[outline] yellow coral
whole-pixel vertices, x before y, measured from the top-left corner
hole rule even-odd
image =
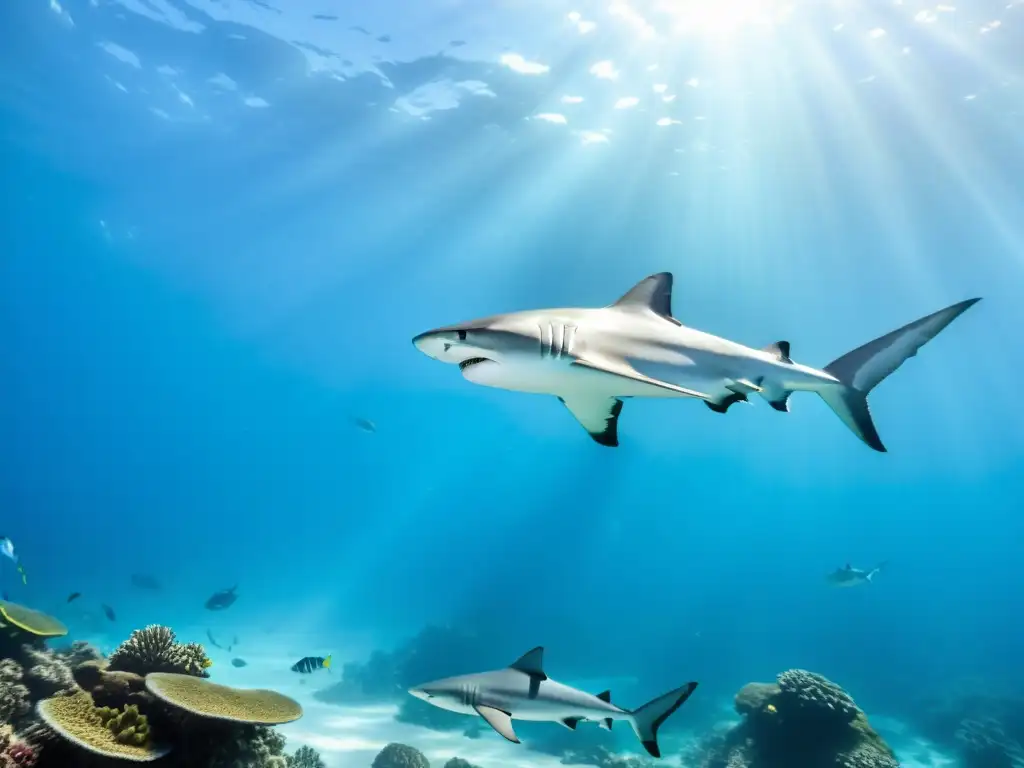
[[[0,614],[6,622],[28,633],[41,637],[60,637],[68,634],[68,629],[64,624],[55,618],[46,614],[9,601],[0,600]]]
[[[70,696],[60,696],[39,702],[36,709],[42,720],[59,735],[85,750],[103,756],[138,762],[150,762],[158,759],[170,752],[169,748],[155,746],[150,742],[148,722],[135,706],[127,707],[123,712],[109,707],[97,708],[88,692],[80,692]]]
[[[298,702],[274,691],[258,689],[238,689],[221,685],[193,676],[168,673],[152,673],[146,676],[146,686],[149,692],[166,703],[200,717],[263,725],[276,725],[298,720],[304,712]]]

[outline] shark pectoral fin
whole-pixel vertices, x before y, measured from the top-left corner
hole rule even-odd
[[[515,743],[520,743],[519,739],[513,730],[511,718],[509,713],[494,708],[481,705],[476,705],[474,708],[481,717],[497,732],[509,741]]]
[[[609,447],[618,447],[617,427],[618,419],[623,406],[622,400],[615,398],[607,398],[575,395],[567,398],[557,397],[598,444]]]
[[[652,378],[637,371],[624,360],[616,360],[605,358],[578,358],[571,364],[601,373],[619,377],[676,393],[683,396],[707,399],[708,395],[661,380]]]
[[[543,669],[543,658],[544,650],[543,646],[538,646],[522,656],[510,665],[511,668],[542,680],[546,680],[547,676]]]
[[[564,726],[571,730],[575,730],[578,724],[582,718],[574,717],[570,717],[564,719],[560,721]]]

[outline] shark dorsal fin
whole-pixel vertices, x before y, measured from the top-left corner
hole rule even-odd
[[[666,319],[673,320],[671,306],[673,279],[672,273],[662,272],[650,276],[639,282],[618,300],[613,306],[624,309],[646,309]]]
[[[595,697],[607,703],[611,702],[611,690],[606,690],[597,694]]]
[[[844,570],[849,571],[853,570],[852,566],[850,563],[846,563],[844,569]]]
[[[790,343],[784,340],[780,340],[763,348],[763,351],[773,355],[782,362],[791,363],[790,352]]]
[[[543,655],[544,651],[543,646],[538,646],[522,656],[510,665],[510,669],[514,669],[541,680],[548,679],[543,669]]]

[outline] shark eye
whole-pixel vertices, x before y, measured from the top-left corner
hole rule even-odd
[[[467,332],[464,330],[460,330],[457,332],[459,341],[466,341],[467,337]]]

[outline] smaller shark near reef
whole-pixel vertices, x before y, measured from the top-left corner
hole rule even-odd
[[[657,732],[662,723],[686,701],[697,687],[698,682],[690,682],[651,701],[635,710],[630,711],[613,705],[609,691],[594,695],[552,680],[543,671],[543,647],[536,647],[504,669],[447,678],[424,684],[409,690],[410,694],[442,709],[462,714],[479,715],[498,733],[511,742],[520,743],[512,724],[513,720],[557,722],[574,731],[581,720],[594,721],[609,731],[615,719],[628,722],[647,752],[654,757],[662,756],[657,741]]]
[[[888,563],[884,562],[874,568],[867,571],[855,568],[848,564],[843,567],[837,569],[826,577],[828,582],[833,585],[839,587],[850,587],[863,585],[872,583],[873,577],[885,567]]]

